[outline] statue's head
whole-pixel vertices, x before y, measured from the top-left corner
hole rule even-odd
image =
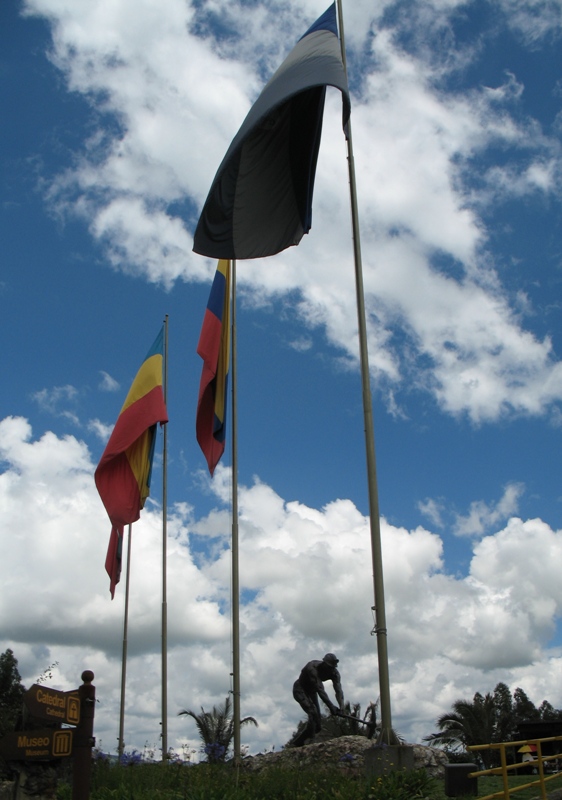
[[[336,667],[339,662],[338,658],[332,653],[328,653],[323,657],[322,661],[333,667]]]

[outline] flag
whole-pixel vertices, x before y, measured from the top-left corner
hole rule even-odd
[[[220,259],[214,278],[201,330],[197,351],[203,360],[196,417],[196,433],[199,444],[206,458],[211,477],[225,449],[227,390],[230,350],[230,261]]]
[[[247,259],[270,256],[298,243],[311,226],[313,188],[321,133],[326,86],[331,85],[341,90],[343,105],[343,125],[345,130],[350,114],[349,92],[337,30],[335,2],[306,32],[261,92],[231,144],[214,178],[194,234],[194,252],[219,259]]]
[[[139,370],[133,382],[95,473],[95,483],[111,522],[112,528],[105,566],[110,578],[110,591],[113,599],[116,584],[120,578],[124,526],[138,520],[146,499],[150,492],[150,481],[155,444],[157,423],[165,424],[168,420],[162,385],[163,339],[164,329],[162,328]]]

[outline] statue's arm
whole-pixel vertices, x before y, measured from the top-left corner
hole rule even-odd
[[[337,712],[337,708],[332,702],[324,689],[323,685],[320,680],[317,690],[318,695],[319,695],[324,703],[329,709],[332,714]]]
[[[316,692],[323,702],[328,708],[332,714],[337,711],[337,707],[332,702],[326,692],[322,681],[315,667],[311,665],[308,671],[308,677],[312,685],[314,685]]]
[[[336,698],[338,702],[340,710],[343,711],[344,709],[344,696],[341,684],[340,676],[338,672],[332,681],[333,686]]]

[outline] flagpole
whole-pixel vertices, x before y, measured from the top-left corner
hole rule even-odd
[[[366,318],[363,281],[355,170],[351,126],[349,119],[346,134],[355,268],[359,341],[364,417],[370,520],[372,558],[373,564],[375,631],[377,637],[381,722],[380,742],[387,744],[395,744],[392,730],[387,640],[379,506],[376,465],[374,431],[369,366]],[[343,21],[342,0],[338,0],[337,4],[342,60],[347,76],[347,68]]]
[[[167,685],[167,423],[163,427],[163,482],[162,505],[162,640],[162,754],[162,761],[166,762],[168,756]],[[164,322],[164,348],[163,387],[164,401],[167,406],[168,358],[168,315],[166,314]]]
[[[237,358],[236,297],[236,260],[232,260],[229,265],[231,272],[232,294],[232,325],[231,334],[232,358],[231,362],[232,382],[232,552],[232,604],[233,670],[232,674],[233,680],[233,729],[234,767],[238,769],[241,758],[240,727],[240,646],[239,639],[240,635],[239,622],[239,538],[238,515],[238,459],[237,436]]]
[[[124,723],[125,701],[126,675],[127,653],[128,627],[129,591],[130,579],[130,566],[131,552],[132,530],[131,522],[128,527],[127,559],[126,564],[126,579],[125,598],[124,617],[123,634],[122,657],[120,712],[118,746],[118,754],[120,759],[124,751]]]

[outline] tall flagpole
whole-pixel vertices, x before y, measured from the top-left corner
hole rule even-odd
[[[234,764],[235,768],[239,768],[241,757],[240,726],[240,666],[239,593],[239,539],[238,516],[238,461],[237,438],[237,357],[236,336],[237,332],[236,323],[236,260],[232,260],[229,265],[231,272],[232,294],[232,332],[231,336],[232,358],[231,362],[232,382],[232,531],[232,604],[233,670],[232,674],[233,680],[233,730]]]
[[[374,431],[369,366],[366,319],[358,213],[356,181],[351,126],[350,119],[346,133],[355,267],[359,339],[364,418],[369,502],[372,558],[373,566],[375,627],[378,657],[381,723],[380,742],[387,744],[395,744],[395,739],[392,730],[386,623],[379,507],[376,466]],[[347,75],[347,69],[342,8],[342,0],[337,0],[338,19],[343,65]]]
[[[130,567],[131,553],[132,531],[132,524],[130,523],[128,527],[128,538],[127,549],[126,572],[125,603],[124,612],[123,638],[122,653],[121,686],[119,727],[118,746],[118,753],[120,759],[124,751],[124,724],[125,702],[126,676],[127,654],[128,630],[129,589],[130,581]]]
[[[162,761],[166,762],[168,755],[167,710],[167,562],[167,437],[167,425],[165,423],[163,433],[163,478],[162,511],[163,524],[162,529],[162,671],[162,729],[161,733],[162,739]],[[166,314],[164,324],[164,358],[163,385],[164,401],[167,407],[168,357],[168,316]]]

